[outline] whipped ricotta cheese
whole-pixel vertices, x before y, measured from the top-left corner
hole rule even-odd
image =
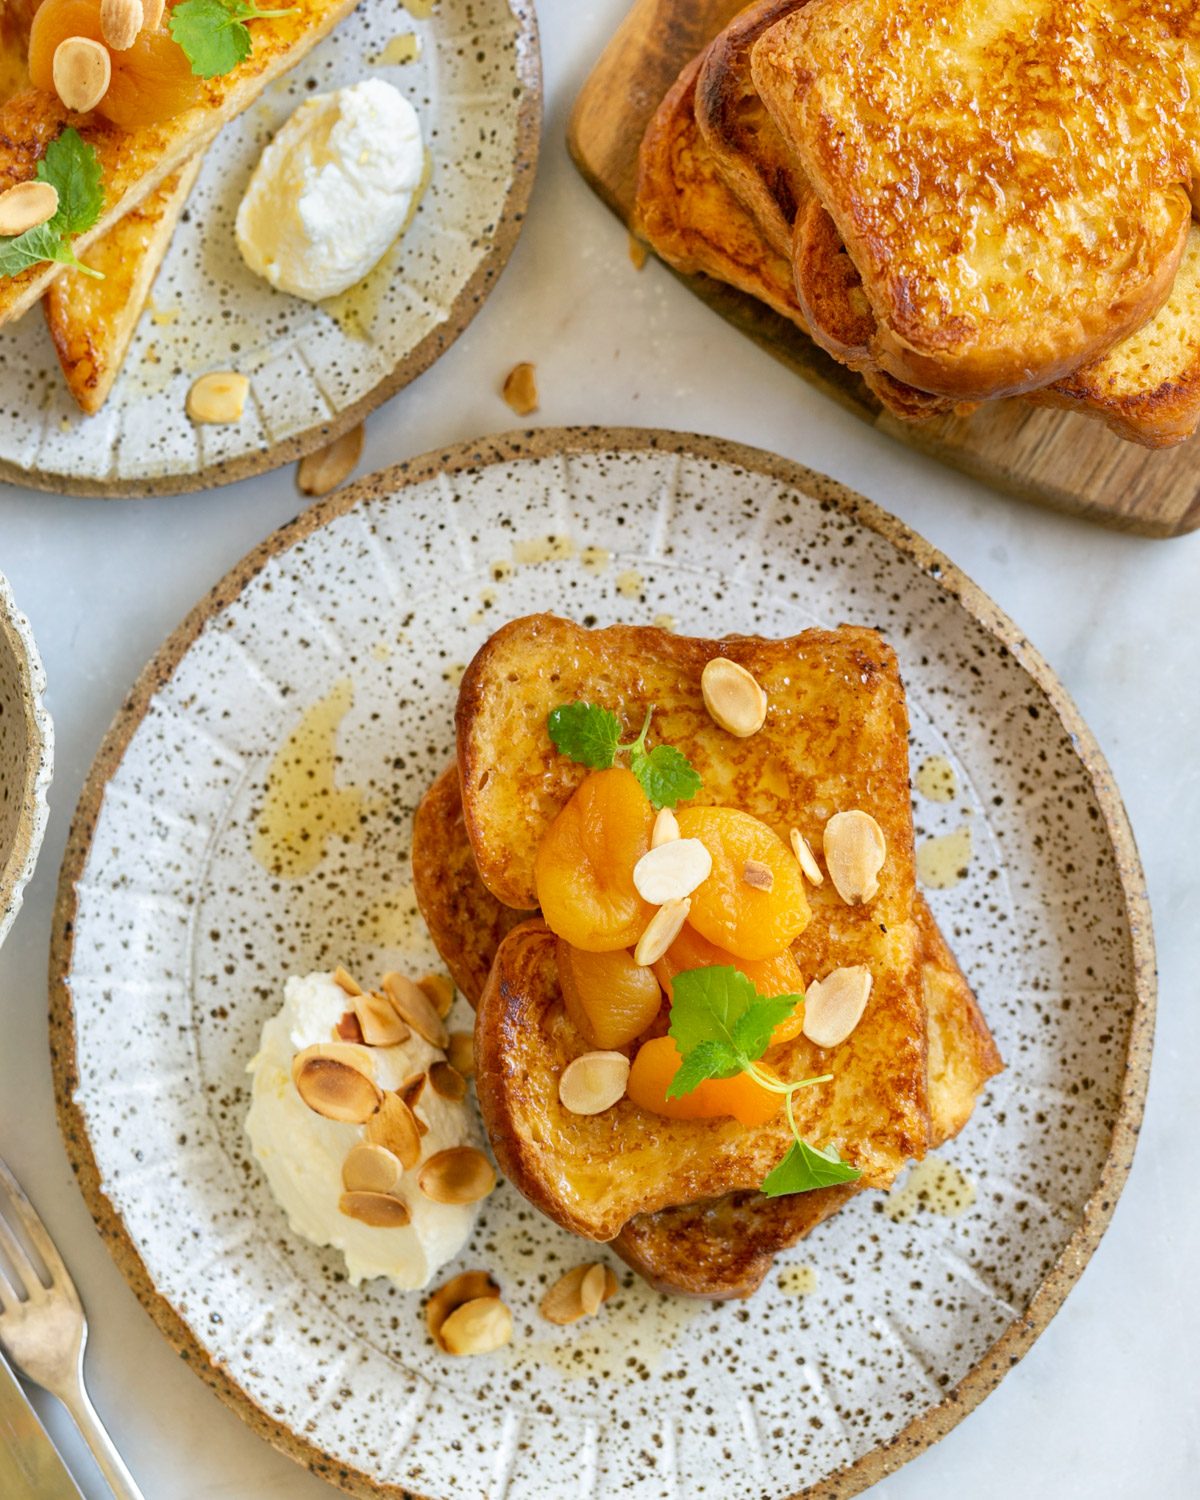
[[[371,270],[405,227],[424,175],[424,148],[417,112],[396,88],[382,79],[373,79],[313,97],[296,109],[261,155],[236,216],[236,238],[248,267],[279,289],[312,302],[335,296],[357,283]]]
[[[410,1208],[410,1224],[400,1228],[370,1226],[340,1212],[343,1160],[365,1134],[362,1126],[330,1120],[314,1112],[303,1101],[291,1078],[292,1057],[310,1045],[333,1040],[335,1026],[350,1006],[346,995],[327,972],[288,979],[283,1006],[263,1027],[260,1049],[248,1067],[254,1083],[246,1127],[254,1153],[293,1231],[319,1246],[332,1246],[343,1253],[351,1283],[382,1275],[403,1290],[424,1287],[435,1272],[463,1248],[481,1205],[448,1205],[426,1198],[417,1185],[420,1164],[405,1173],[395,1193]],[[429,1128],[421,1143],[421,1162],[449,1147],[479,1144],[472,1116],[465,1104],[442,1098],[427,1083],[414,1112]],[[391,1090],[445,1055],[414,1033],[400,1046],[371,1048],[377,1084]]]

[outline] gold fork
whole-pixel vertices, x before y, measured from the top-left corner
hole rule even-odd
[[[0,1159],[0,1349],[19,1372],[54,1395],[64,1405],[87,1443],[116,1500],[144,1500],[92,1405],[84,1384],[83,1357],[88,1324],[75,1285],[41,1220],[4,1162]],[[41,1274],[12,1226],[18,1225],[43,1264],[47,1277]]]

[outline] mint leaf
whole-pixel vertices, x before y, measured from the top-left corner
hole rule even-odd
[[[835,1148],[831,1147],[824,1151],[798,1139],[780,1163],[764,1180],[761,1191],[768,1197],[772,1197],[809,1191],[852,1182],[860,1178],[861,1174],[856,1168],[842,1161]]]
[[[693,798],[702,788],[702,779],[688,760],[679,750],[667,745],[659,745],[648,752],[636,745],[631,752],[630,768],[655,808],[675,807],[679,801]]]
[[[760,997],[736,1023],[733,1029],[733,1041],[739,1051],[752,1060],[761,1057],[770,1044],[772,1035],[777,1025],[792,1016],[796,1008],[804,1000],[802,995],[790,994],[771,998]]]
[[[594,769],[607,769],[613,765],[620,738],[621,726],[615,714],[601,707],[578,701],[555,708],[548,716],[547,727],[550,738],[558,750],[573,760]]]
[[[173,8],[168,25],[172,37],[188,57],[193,75],[203,78],[210,78],[228,73],[251,54],[252,43],[250,32],[244,21],[258,18],[275,18],[292,13],[295,8],[262,10],[244,0],[185,0]]]
[[[54,186],[59,196],[58,210],[49,221],[14,237],[0,237],[0,276],[16,276],[33,266],[48,262],[57,262],[80,269],[91,275],[100,275],[78,263],[71,245],[71,237],[94,227],[104,206],[100,164],[94,149],[83,141],[75,129],[67,127],[48,147],[37,167],[37,178]]]
[[[705,1042],[720,1042],[735,1053],[739,1051],[734,1035],[734,1028],[759,998],[755,987],[748,977],[732,966],[710,966],[681,972],[672,979],[672,997],[669,1032],[685,1061],[693,1050]]]
[[[699,1084],[710,1079],[732,1077],[741,1071],[742,1063],[736,1052],[727,1044],[717,1041],[703,1041],[698,1044],[685,1059],[666,1091],[666,1098],[681,1098],[692,1092]]]

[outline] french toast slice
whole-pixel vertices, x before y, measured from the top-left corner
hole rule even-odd
[[[821,199],[859,271],[878,326],[871,346],[875,364],[909,384],[959,400],[982,400],[1041,388],[1100,357],[1151,318],[1168,296],[1185,244],[1191,210],[1188,191],[1200,159],[1195,102],[1200,62],[1200,17],[1192,7],[1167,18],[1138,0],[1103,7],[1095,0],[900,0],[814,0],[764,33],[752,51],[754,84]]]
[[[0,105],[0,191],[34,176],[38,160],[66,125],[73,125],[98,154],[105,197],[98,224],[72,242],[79,257],[152,191],[205,149],[221,128],[255,101],[270,82],[298,63],[353,9],[357,0],[297,0],[296,6],[275,19],[251,22],[253,52],[228,74],[204,81],[202,103],[160,124],[124,131],[94,114],[73,115],[55,95],[28,87]],[[38,300],[64,268],[57,264],[40,264],[11,277],[0,277],[0,325],[20,316]]]
[[[103,281],[69,268],[52,282],[42,299],[45,317],[70,393],[83,412],[90,415],[99,411],[108,397],[122,367],[152,287],[203,161],[199,155],[160,185],[89,247],[87,265],[103,274]]]
[[[765,32],[808,0],[758,0],[741,11],[707,48],[697,76],[694,105],[696,125],[718,172],[754,220],[775,252],[787,260],[791,255],[793,225],[803,204],[812,194],[811,186],[754,87],[750,64],[751,48]]]
[[[785,641],[688,639],[649,627],[618,626],[592,631],[545,614],[512,622],[497,632],[474,659],[460,686],[458,722],[459,767],[466,825],[483,883],[504,903],[528,909],[536,903],[532,861],[545,830],[586,772],[553,749],[546,731],[546,716],[557,704],[583,698],[612,708],[627,725],[655,703],[653,738],[680,748],[704,779],[696,804],[727,804],[752,813],[786,836],[794,825],[817,847],[825,821],[840,809],[867,807],[883,829],[889,851],[877,896],[866,906],[845,906],[828,884],[809,893],[813,917],[794,948],[802,975],[811,980],[843,965],[866,964],[875,978],[869,1006],[853,1036],[828,1055],[799,1037],[772,1054],[781,1076],[791,1080],[832,1071],[833,1082],[798,1094],[794,1112],[802,1135],[833,1144],[862,1171],[864,1186],[886,1186],[907,1158],[923,1156],[928,1140],[927,1060],[907,769],[907,716],[895,655],[874,630],[809,631]],[[790,1134],[779,1120],[753,1131],[725,1121],[665,1121],[624,1102],[597,1122],[564,1112],[552,1081],[586,1045],[554,1000],[554,939],[536,922],[509,933],[493,968],[477,1017],[477,1084],[484,1117],[503,1168],[553,1219],[590,1238],[609,1239],[632,1214],[757,1187],[790,1145]],[[761,682],[770,702],[765,729],[739,741],[718,728],[703,707],[699,673],[718,654],[740,662]]]

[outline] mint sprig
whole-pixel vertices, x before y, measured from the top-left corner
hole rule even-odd
[[[702,779],[684,755],[674,747],[662,743],[648,750],[646,742],[654,710],[648,709],[639,735],[634,741],[622,744],[620,722],[614,713],[600,706],[580,701],[557,706],[548,716],[547,729],[551,740],[559,751],[575,761],[596,770],[612,768],[619,753],[628,753],[630,769],[655,808],[672,807],[696,795],[702,787]]]
[[[227,74],[252,53],[252,40],[246,20],[276,18],[293,13],[295,8],[263,10],[245,0],[184,0],[173,8],[168,24],[171,35],[187,56],[194,76],[210,78]]]
[[[54,186],[58,195],[58,207],[52,218],[18,236],[0,238],[0,276],[16,276],[33,266],[48,262],[58,262],[101,280],[103,274],[79,263],[72,246],[73,237],[92,228],[100,217],[104,200],[100,163],[95,150],[83,140],[74,128],[68,126],[47,148],[36,169],[37,178]]]
[[[833,1147],[823,1151],[800,1139],[791,1104],[796,1091],[830,1081],[830,1073],[787,1084],[758,1064],[777,1026],[792,1015],[804,996],[793,994],[771,997],[760,995],[750,978],[732,966],[709,966],[678,973],[672,980],[670,1033],[683,1062],[666,1091],[669,1098],[683,1098],[706,1080],[732,1077],[743,1072],[768,1091],[782,1095],[795,1144],[762,1184],[764,1195],[779,1196],[857,1180],[861,1172],[842,1161]]]

